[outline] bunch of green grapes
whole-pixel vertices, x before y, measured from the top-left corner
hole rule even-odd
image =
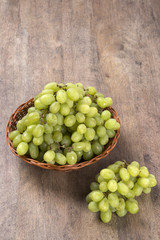
[[[111,114],[107,107],[111,106],[113,100],[109,97],[104,97],[102,93],[98,93],[94,87],[90,87],[84,88],[81,83],[74,84],[70,83],[64,84],[59,84],[52,82],[45,86],[41,93],[34,98],[34,106],[29,108],[27,114],[22,119],[17,122],[17,130],[12,131],[9,135],[10,140],[13,141],[13,145],[19,155],[26,155],[39,161],[51,164],[56,164],[63,165],[67,164],[72,165],[82,160],[89,160],[95,156],[101,154],[109,140],[115,136],[115,131],[119,129],[120,125],[115,119],[111,118]]]
[[[91,192],[87,195],[86,200],[88,203],[88,209],[92,212],[100,212],[100,217],[103,222],[108,223],[111,219],[113,211],[120,217],[126,216],[127,212],[132,214],[136,214],[139,209],[137,200],[134,198],[139,196],[143,193],[147,194],[151,192],[151,187],[156,186],[157,182],[154,175],[150,174],[148,170],[145,166],[140,167],[138,162],[134,161],[130,164],[128,164],[124,161],[118,161],[111,165],[106,168],[101,170],[99,174],[97,174],[95,178],[96,182],[92,182],[90,185]]]

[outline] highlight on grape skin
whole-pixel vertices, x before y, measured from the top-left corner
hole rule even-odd
[[[22,119],[17,122],[16,130],[10,132],[9,137],[20,156],[25,155],[34,159],[40,162],[44,162],[49,164],[66,165],[64,164],[73,165],[81,161],[87,161],[93,158],[93,157],[102,153],[110,139],[114,138],[116,131],[120,128],[120,124],[114,119],[112,117],[108,107],[112,105],[112,99],[109,97],[104,97],[102,93],[97,92],[95,88],[91,86],[84,88],[83,83],[78,83],[74,84],[70,83],[65,84],[61,83],[51,82],[44,86],[44,88],[34,99],[34,106],[30,107],[27,114]]]
[[[156,179],[154,175],[149,173],[148,169],[144,166],[140,167],[138,162],[134,161],[129,164],[125,161],[118,161],[110,165],[106,168],[101,170],[95,177],[95,181],[90,184],[90,188],[91,192],[86,196],[86,201],[88,204],[88,209],[92,212],[100,212],[100,218],[102,222],[107,223],[111,221],[112,216],[113,212],[117,214],[117,216],[121,217],[125,216],[128,212],[131,214],[136,214],[139,210],[138,202],[135,198],[139,196],[143,193],[148,194],[151,192],[151,188],[157,185]]]

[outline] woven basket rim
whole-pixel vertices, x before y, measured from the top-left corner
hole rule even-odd
[[[70,171],[79,169],[97,162],[101,159],[107,156],[116,145],[119,137],[120,135],[120,129],[117,130],[115,135],[113,139],[112,138],[106,146],[108,147],[101,153],[102,154],[96,156],[90,160],[77,163],[73,165],[56,165],[45,163],[40,162],[31,158],[26,157],[25,155],[23,156],[19,156],[16,151],[16,150],[13,146],[12,142],[9,138],[9,134],[12,130],[12,123],[16,121],[16,119],[17,115],[25,110],[26,110],[31,106],[33,106],[34,100],[34,98],[31,98],[26,102],[17,107],[17,108],[14,112],[10,117],[7,123],[6,128],[6,140],[9,147],[12,153],[16,156],[20,158],[26,162],[32,165],[33,165],[46,169],[61,171]],[[106,109],[108,109],[109,110],[116,121],[120,123],[120,120],[118,114],[114,108],[110,107]]]

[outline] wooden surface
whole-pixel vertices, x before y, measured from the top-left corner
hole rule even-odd
[[[89,213],[84,199],[89,190],[89,185],[98,171],[112,162],[124,158],[128,161],[137,160],[141,164],[145,164],[156,177],[159,183],[160,177],[160,149],[159,145],[160,139],[159,131],[160,125],[160,0],[154,0],[73,0],[0,0],[0,7],[0,137],[1,141],[0,148],[0,174],[1,178],[0,197],[0,240],[114,240],[160,240],[160,234],[159,222],[160,218],[160,211],[159,186],[155,187],[149,195],[144,195],[139,198],[140,211],[135,215],[128,214],[124,219],[113,216],[112,221],[108,224],[101,223],[95,214]],[[107,96],[111,96],[114,102],[113,106],[118,112],[122,123],[121,130],[121,136],[117,146],[108,157],[93,165],[75,172],[63,173],[44,170],[31,166],[17,158],[10,152],[5,140],[5,126],[10,115],[18,106],[39,92],[45,84],[51,81],[64,82],[82,82],[86,85],[93,85]]]

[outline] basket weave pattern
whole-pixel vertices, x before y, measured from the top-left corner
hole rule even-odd
[[[9,133],[14,130],[16,129],[16,124],[18,120],[23,119],[21,118],[27,114],[27,112],[28,108],[34,105],[34,99],[32,98],[23,104],[18,107],[15,111],[10,117],[6,127],[6,137],[7,143],[10,149],[13,153],[13,154],[17,156],[26,162],[32,165],[34,165],[45,169],[49,169],[61,171],[67,171],[76,170],[92,164],[98,161],[108,155],[111,151],[116,145],[119,137],[120,135],[120,129],[116,131],[115,137],[112,140],[111,138],[109,142],[106,146],[106,148],[100,155],[96,156],[90,160],[88,161],[82,161],[73,165],[61,165],[63,166],[58,165],[54,165],[40,162],[28,157],[24,156],[19,156],[16,151],[16,148],[14,148],[12,142],[9,138]],[[113,118],[117,120],[116,121],[120,123],[120,121],[117,113],[113,108],[109,107],[108,110],[110,111]]]

